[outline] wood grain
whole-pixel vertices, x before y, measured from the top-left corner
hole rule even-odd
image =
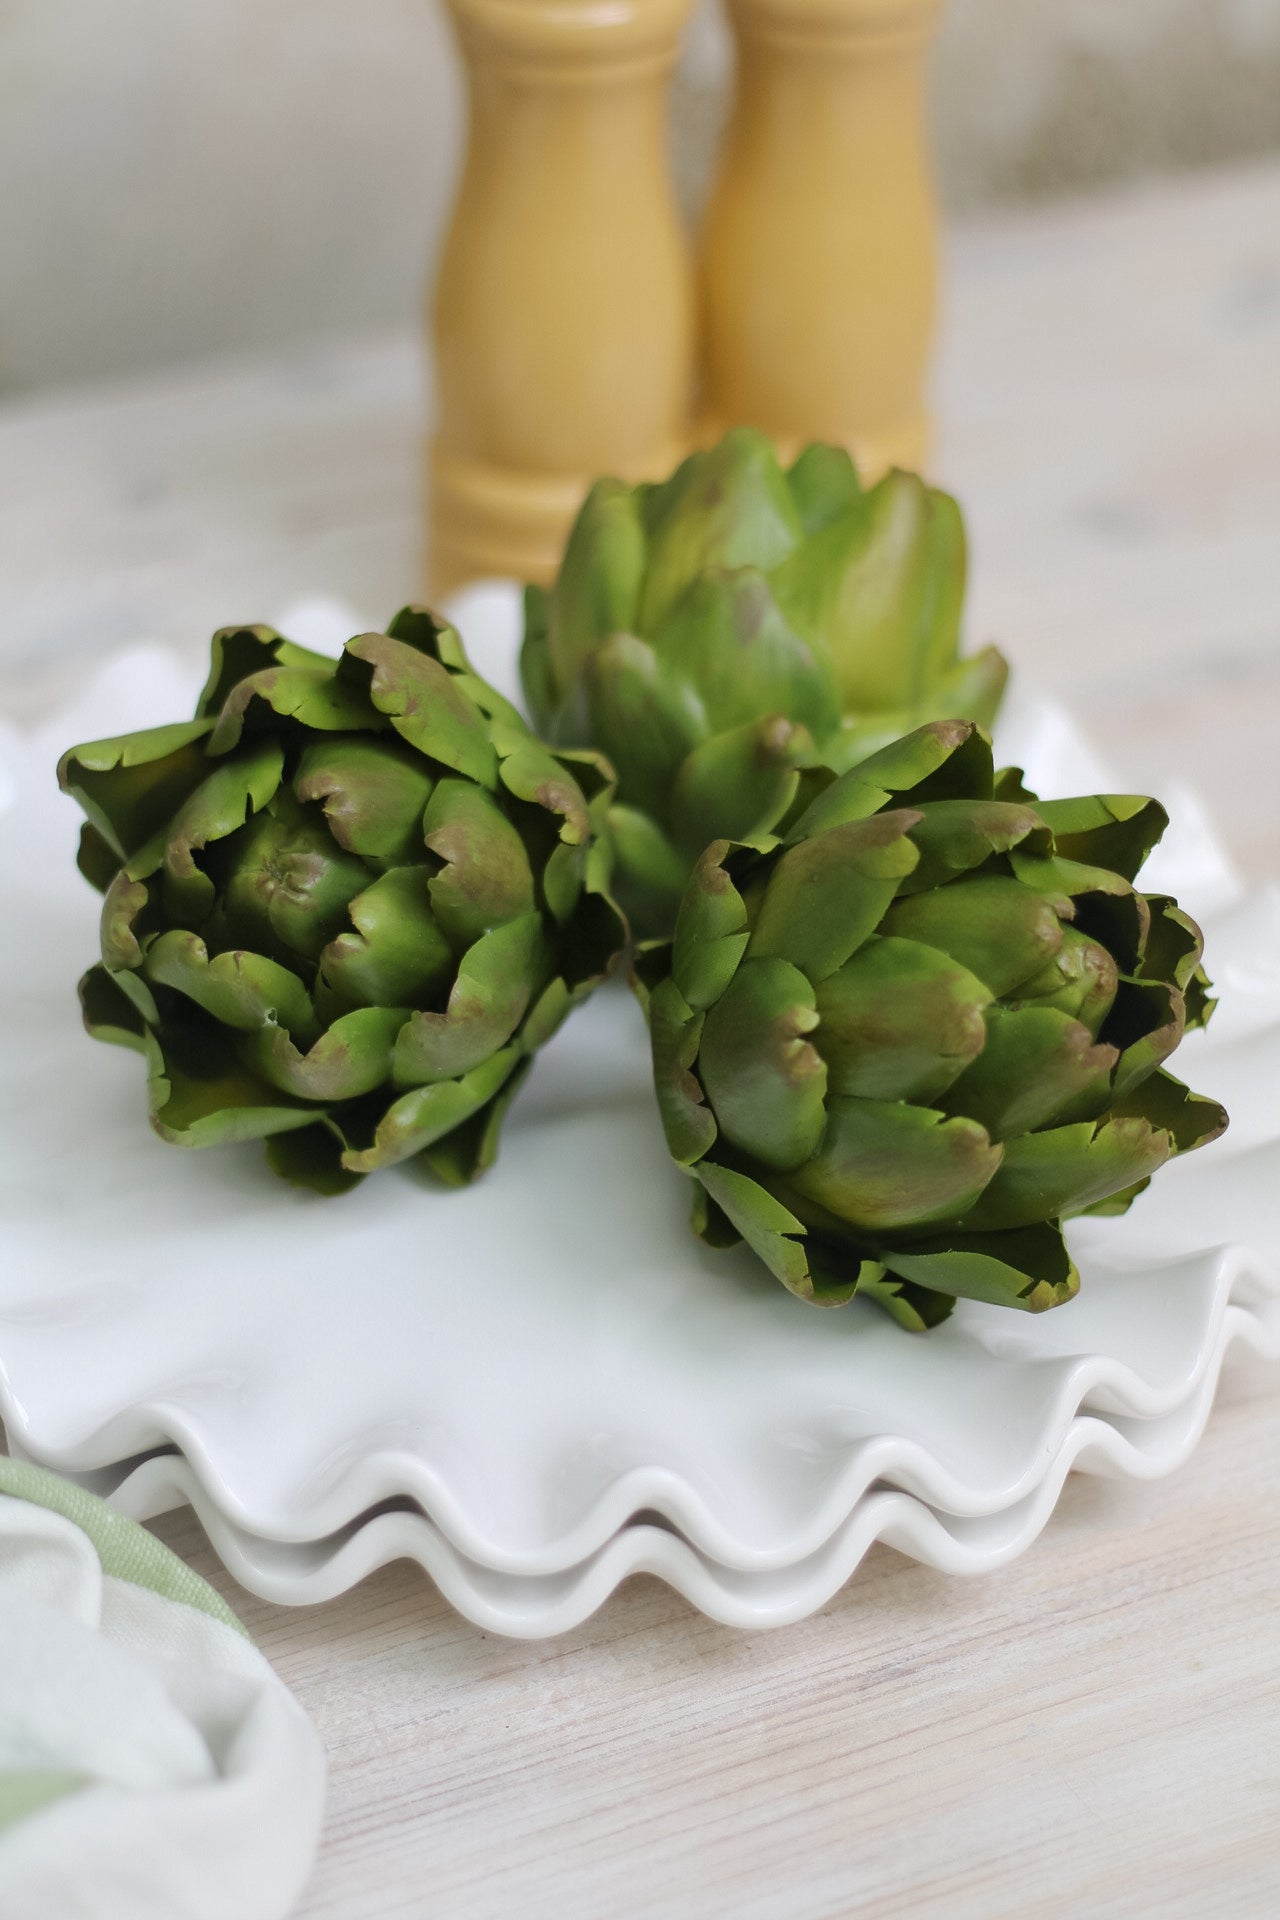
[[[302,1920],[391,1920],[391,1916],[739,1916],[744,1920],[831,1916],[984,1917],[1269,1916],[1280,1891],[1280,1408],[1272,1369],[1236,1362],[1201,1449],[1180,1474],[1146,1487],[1073,1476],[1046,1535],[1002,1573],[958,1581],[876,1548],[848,1588],[813,1619],[754,1636],[716,1626],[649,1578],[630,1581],[590,1623],[550,1643],[498,1641],[461,1623],[415,1569],[390,1567],[341,1600],[307,1611],[277,1609],[244,1594],[218,1566],[191,1515],[169,1516],[156,1529],[224,1593],[320,1727],[332,1768],[326,1839]]]
[[[1043,1538],[1013,1567],[965,1582],[875,1550],[847,1589],[814,1619],[769,1634],[737,1634],[702,1619],[659,1583],[634,1579],[578,1632],[534,1646],[492,1639],[456,1619],[416,1569],[395,1566],[331,1605],[292,1612],[257,1603],[220,1572],[189,1514],[156,1527],[226,1593],[322,1730],[333,1768],[325,1845],[298,1920],[525,1920],[720,1920],[945,1920],[1267,1920],[1280,1911],[1280,1407],[1274,1371],[1235,1359],[1201,1449],[1181,1473],[1150,1486],[1073,1477]],[[1274,166],[968,228],[954,236],[940,402],[942,472],[964,494],[974,538],[973,639],[1000,638],[1029,679],[1069,700],[1133,785],[1192,777],[1245,869],[1261,878],[1280,867],[1280,779],[1273,742],[1280,699],[1280,174]],[[0,412],[0,702],[38,715],[90,651],[147,633],[198,651],[216,623],[278,614],[290,596],[324,589],[377,620],[411,592],[416,548],[415,449],[423,420],[412,343],[390,339],[46,399]]]

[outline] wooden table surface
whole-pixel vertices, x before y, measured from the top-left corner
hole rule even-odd
[[[1172,1479],[1147,1486],[1074,1477],[1040,1542],[1006,1571],[970,1580],[942,1576],[876,1548],[848,1588],[812,1620],[752,1636],[712,1625],[654,1580],[633,1580],[586,1626],[549,1643],[511,1644],[462,1623],[415,1568],[399,1564],[332,1604],[293,1612],[255,1601],[219,1570],[190,1514],[167,1517],[156,1529],[226,1594],[320,1728],[332,1765],[325,1844],[298,1919],[675,1916],[819,1920],[819,1916],[1268,1917],[1280,1913],[1280,1402],[1276,1372],[1236,1357],[1199,1453]],[[1244,869],[1264,878],[1280,863],[1280,168],[1271,165],[985,223],[955,233],[939,385],[940,473],[963,494],[974,539],[970,636],[1001,640],[1030,681],[1069,699],[1130,785],[1191,776]],[[28,400],[0,410],[0,709],[45,712],[86,655],[131,638],[160,635],[196,653],[217,623],[274,616],[301,593],[337,593],[374,621],[415,591],[417,438],[424,412],[414,342],[396,337]]]

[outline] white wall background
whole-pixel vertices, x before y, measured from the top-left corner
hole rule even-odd
[[[52,0],[0,0],[0,392],[127,371],[182,357],[267,347],[304,335],[402,323],[415,314],[450,195],[463,120],[459,78],[439,0]],[[1280,147],[1280,0],[951,0],[936,63],[935,122],[941,181],[953,207],[1074,188],[1118,175]],[[729,49],[713,0],[701,0],[673,101],[673,145],[682,195],[692,212],[703,194],[728,85]]]

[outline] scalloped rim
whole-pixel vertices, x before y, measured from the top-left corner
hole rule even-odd
[[[508,1576],[537,1579],[569,1573],[591,1559],[642,1513],[655,1513],[711,1562],[736,1572],[763,1574],[792,1567],[823,1549],[873,1489],[890,1488],[956,1520],[976,1520],[1006,1511],[1027,1499],[1051,1473],[1080,1421],[1100,1413],[1153,1423],[1175,1416],[1216,1375],[1233,1294],[1246,1283],[1264,1295],[1280,1297],[1280,1280],[1248,1248],[1207,1251],[1168,1266],[1212,1265],[1213,1300],[1195,1370],[1178,1387],[1162,1393],[1124,1363],[1100,1354],[1056,1362],[1062,1374],[1020,1475],[997,1492],[964,1483],[923,1446],[888,1434],[853,1444],[846,1467],[825,1498],[785,1540],[762,1549],[727,1528],[688,1481],[666,1469],[637,1469],[621,1474],[573,1527],[535,1550],[506,1551],[478,1528],[436,1474],[411,1456],[385,1450],[372,1452],[311,1504],[284,1518],[241,1497],[218,1470],[214,1448],[194,1421],[166,1400],[146,1401],[120,1414],[74,1444],[51,1451],[34,1441],[22,1408],[0,1366],[0,1413],[13,1445],[23,1456],[92,1484],[104,1475],[142,1454],[183,1457],[194,1493],[184,1495],[203,1512],[217,1509],[234,1532],[284,1548],[309,1546],[350,1529],[372,1508],[396,1499],[414,1503],[462,1561]]]
[[[1165,1476],[1186,1462],[1205,1429],[1225,1356],[1238,1343],[1267,1358],[1280,1358],[1280,1290],[1235,1250],[1220,1256],[1226,1295],[1262,1287],[1269,1297],[1257,1308],[1231,1302],[1221,1315],[1206,1365],[1189,1397],[1157,1418],[1078,1413],[1037,1485],[1021,1499],[992,1514],[961,1516],[940,1512],[912,1493],[882,1485],[869,1486],[820,1549],[787,1567],[768,1572],[739,1570],[720,1564],[678,1534],[636,1517],[578,1566],[543,1577],[504,1574],[467,1559],[421,1511],[386,1511],[359,1518],[337,1536],[307,1544],[267,1542],[230,1523],[181,1454],[156,1455],[130,1466],[109,1494],[114,1505],[138,1519],[190,1502],[223,1563],[248,1590],[277,1604],[314,1604],[334,1598],[386,1564],[405,1557],[420,1565],[455,1609],[480,1629],[528,1640],[552,1636],[582,1625],[632,1573],[651,1573],[679,1591],[694,1607],[725,1625],[749,1629],[787,1625],[821,1608],[850,1578],[877,1541],[941,1571],[963,1575],[993,1571],[1027,1550],[1049,1522],[1070,1471],[1143,1480]]]

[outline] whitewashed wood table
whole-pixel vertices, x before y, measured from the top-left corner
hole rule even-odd
[[[1147,1486],[1075,1478],[1037,1546],[1008,1570],[968,1582],[939,1575],[877,1548],[845,1592],[805,1624],[752,1637],[711,1625],[658,1583],[634,1580],[582,1629],[547,1644],[503,1643],[463,1624],[412,1567],[389,1568],[340,1601],[301,1612],[258,1603],[219,1570],[190,1515],[171,1516],[156,1529],[223,1590],[321,1728],[333,1769],[325,1845],[299,1920],[641,1915],[816,1920],[821,1916],[1264,1917],[1280,1911],[1280,1382],[1259,1363],[1234,1361],[1201,1449],[1178,1476]],[[1190,774],[1247,873],[1280,873],[1280,174],[1274,165],[986,223],[955,234],[940,386],[941,472],[966,501],[975,545],[970,635],[1005,643],[1029,679],[1067,699],[1134,785]],[[418,441],[424,414],[415,342],[395,337],[25,401],[0,409],[0,707],[46,711],[84,659],[123,640],[159,635],[197,654],[215,624],[272,616],[301,593],[336,593],[375,622],[416,590]]]

